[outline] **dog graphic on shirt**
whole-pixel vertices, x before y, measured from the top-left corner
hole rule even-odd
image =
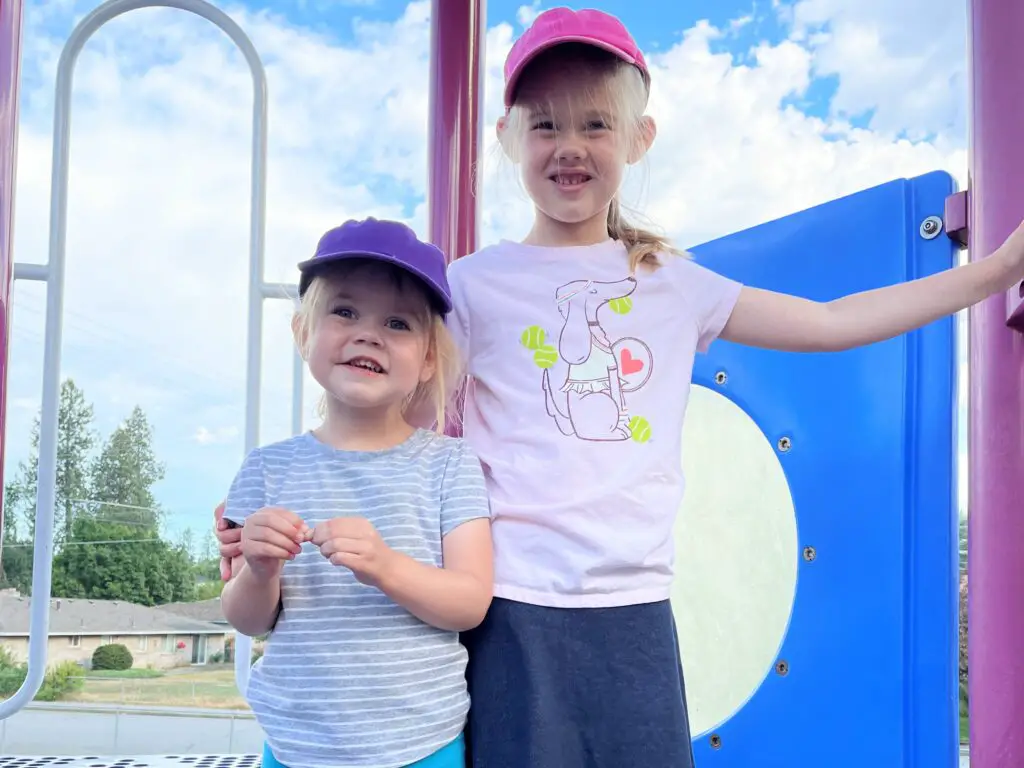
[[[577,280],[561,285],[555,292],[556,306],[563,320],[556,347],[546,343],[547,334],[538,325],[524,330],[521,341],[525,347],[534,350],[534,362],[543,369],[542,380],[546,409],[562,434],[589,441],[622,441],[631,439],[645,443],[651,436],[650,425],[644,417],[630,416],[625,395],[642,387],[650,377],[653,361],[649,348],[641,340],[627,337],[611,342],[599,318],[604,308],[625,315],[632,307],[631,294],[636,290],[636,279],[628,277],[622,280],[610,282]]]

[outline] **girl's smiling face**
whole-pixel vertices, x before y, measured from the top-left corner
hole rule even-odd
[[[434,373],[434,363],[430,341],[432,317],[424,294],[410,280],[397,279],[390,269],[370,262],[346,271],[343,277],[335,275],[321,277],[323,294],[305,334],[298,334],[311,374],[328,394],[328,409],[380,410],[383,417],[399,412],[421,384],[429,381]]]
[[[536,207],[537,229],[572,229],[585,240],[600,241],[608,237],[606,222],[609,206],[621,186],[626,166],[642,158],[654,137],[654,122],[643,114],[647,92],[637,69],[595,50],[561,46],[541,56],[524,72],[517,89],[515,105],[508,116],[498,121],[499,137],[507,154],[520,165],[524,185]]]

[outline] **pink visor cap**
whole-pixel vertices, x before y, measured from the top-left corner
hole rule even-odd
[[[639,69],[645,83],[649,88],[650,78],[646,62],[638,46],[624,25],[616,17],[601,11],[590,9],[575,11],[562,6],[541,13],[511,48],[504,67],[505,84],[504,101],[506,108],[511,107],[517,82],[524,68],[540,53],[555,46],[566,43],[579,43],[592,45],[607,51]]]

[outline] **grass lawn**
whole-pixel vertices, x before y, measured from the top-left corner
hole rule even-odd
[[[162,677],[167,673],[161,670],[146,668],[134,668],[126,670],[90,670],[86,673],[89,677],[106,678],[153,678]]]
[[[247,704],[235,687],[233,667],[229,666],[190,667],[164,672],[145,669],[134,669],[121,672],[106,671],[89,673],[82,689],[64,700],[100,703],[229,709],[248,709]]]

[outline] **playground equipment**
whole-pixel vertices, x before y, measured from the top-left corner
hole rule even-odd
[[[957,759],[957,598],[953,322],[947,319],[900,339],[837,356],[784,356],[720,344],[695,370],[695,384],[722,394],[753,417],[781,464],[795,510],[791,612],[755,691],[742,701],[726,702],[694,737],[698,765],[954,766]],[[1024,215],[1024,155],[1015,140],[1024,126],[1024,54],[1018,39],[1024,30],[1024,7],[1010,0],[971,1],[972,62],[971,188],[958,193],[946,173],[895,181],[695,248],[696,258],[740,280],[820,298],[926,274],[952,265],[957,247],[969,245],[973,259],[993,250]],[[971,311],[970,511],[971,643],[971,763],[976,768],[1024,764],[1023,666],[1016,660],[1024,641],[1024,566],[1019,559],[1024,529],[1018,518],[1024,454],[1024,291],[1024,285]],[[258,54],[232,19],[202,0],[110,0],[76,26],[61,57],[57,80],[49,263],[15,266],[11,254],[21,0],[0,0],[0,342],[6,351],[11,277],[47,281],[47,315],[33,595],[49,595],[60,351],[71,83],[75,58],[90,35],[111,18],[140,7],[168,6],[199,14],[223,30],[245,54],[254,82],[248,372],[245,449],[257,444],[261,302],[290,288],[263,281],[264,172],[266,149],[265,81]],[[431,26],[429,236],[455,259],[476,248],[477,204],[471,181],[480,142],[480,61],[485,20],[482,0],[434,0]],[[28,678],[19,693],[0,705],[0,718],[9,717],[33,698],[44,676],[48,603],[33,600]],[[693,636],[684,625],[680,635],[687,664],[727,638]],[[245,689],[249,654],[248,639],[239,638],[235,661],[239,687]],[[0,369],[0,446],[6,385]],[[301,403],[294,404],[293,427],[299,430]]]

